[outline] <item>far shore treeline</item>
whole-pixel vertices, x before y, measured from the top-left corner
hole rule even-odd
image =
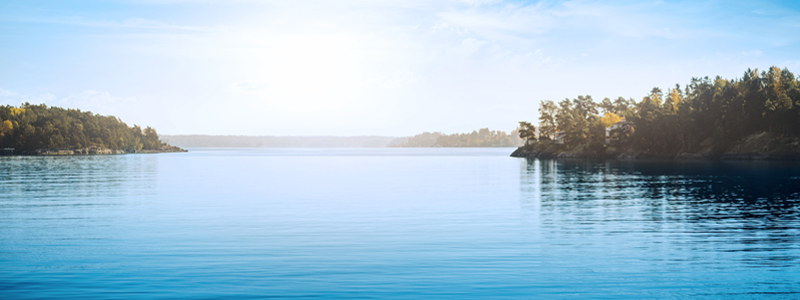
[[[520,122],[520,134],[526,141],[526,148],[542,151],[549,146],[553,146],[558,132],[562,138],[558,151],[568,151],[579,148],[583,151],[607,152],[607,147],[616,147],[616,151],[633,151],[661,155],[675,155],[679,153],[696,153],[705,151],[719,154],[750,135],[763,134],[770,135],[777,144],[780,140],[791,141],[800,136],[800,78],[785,68],[772,67],[765,71],[747,70],[739,79],[708,78],[692,78],[688,85],[682,87],[678,85],[665,91],[657,87],[639,101],[620,97],[614,100],[606,98],[596,103],[589,95],[558,101],[544,100],[540,102],[538,131],[530,122]],[[606,139],[606,128],[622,120],[632,122],[634,130],[625,134],[618,132],[614,144],[608,145]]]
[[[440,132],[427,132],[409,137],[403,142],[389,145],[389,147],[515,147],[520,145],[522,141],[516,129],[509,134],[502,131],[489,130],[488,128],[483,128],[478,130],[474,130],[470,133],[464,133],[444,134]]]
[[[234,148],[368,148],[385,147],[398,137],[382,136],[349,136],[345,137],[339,136],[243,136],[221,135],[161,135],[160,137],[165,141],[173,145],[181,147],[196,147],[200,148],[209,147]]]
[[[77,109],[66,109],[58,107],[49,107],[44,104],[35,105],[24,102],[20,107],[10,106],[0,106],[0,148],[13,148],[17,151],[32,151],[40,149],[77,149],[95,147],[132,152],[143,150],[157,150],[162,149],[162,144],[155,129],[148,127],[142,129],[137,125],[130,127],[115,116],[105,116]]]
[[[495,131],[484,128],[479,130],[474,130],[470,133],[444,134],[440,132],[426,132],[412,136],[406,137],[376,136],[224,136],[202,135],[161,135],[160,137],[171,144],[182,147],[234,147],[257,148],[371,148],[394,147],[515,147],[523,144],[516,130],[508,133],[501,131]]]

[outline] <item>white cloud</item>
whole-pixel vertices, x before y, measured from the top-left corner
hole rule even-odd
[[[763,54],[764,53],[760,50],[753,50],[751,51],[744,51],[740,54],[745,57],[751,56],[754,57],[761,57]]]
[[[473,9],[449,11],[437,14],[443,22],[452,26],[473,32],[482,38],[491,40],[514,39],[518,39],[519,35],[523,35],[531,33],[541,33],[553,26],[553,21],[551,15],[548,10],[541,5],[518,6],[516,5],[507,5],[500,8],[481,10]]]
[[[393,89],[402,88],[410,85],[414,83],[417,79],[412,71],[407,67],[405,67],[382,79],[379,83],[380,86],[389,89]]]
[[[781,62],[778,66],[787,68],[791,71],[793,71],[796,75],[800,76],[800,60],[789,60],[787,61]]]
[[[488,41],[483,41],[472,38],[466,38],[458,46],[453,48],[453,53],[460,56],[464,58],[468,58],[471,56],[483,46],[489,43]]]
[[[125,103],[135,103],[139,100],[135,97],[118,97],[112,96],[109,92],[92,90],[87,90],[74,94],[72,94],[58,101],[71,107],[113,107]]]
[[[463,3],[467,4],[471,6],[478,6],[496,4],[503,2],[500,0],[457,0],[457,2]]]
[[[253,93],[264,92],[269,87],[269,83],[265,81],[253,80],[245,80],[247,81],[242,81],[231,84],[224,90],[228,92],[241,93]]]
[[[5,98],[15,96],[18,94],[11,91],[0,88],[0,98]]]
[[[0,88],[0,101],[8,105],[12,105],[17,106],[21,104],[26,102],[34,104],[39,104],[44,103],[46,104],[51,103],[56,100],[56,96],[52,94],[48,93],[33,94],[17,92]]]
[[[118,96],[106,91],[90,90],[92,89],[69,95],[56,101],[60,106],[79,109],[103,115],[112,115],[118,117],[129,124],[139,124],[143,126],[153,126],[157,128],[168,127],[174,123],[171,118],[176,110],[183,107],[178,103],[166,101],[148,96]]]
[[[620,96],[633,97],[655,85],[683,83],[693,76],[739,74],[743,69],[765,61],[786,61],[790,69],[798,62],[773,45],[796,44],[794,36],[786,33],[785,27],[797,28],[796,13],[787,13],[773,21],[776,9],[764,10],[764,16],[740,22],[729,10],[719,10],[726,3],[687,5],[660,2],[541,1],[533,3],[489,0],[389,1],[346,0],[336,1],[241,1],[203,0],[201,5],[189,0],[126,0],[122,7],[134,7],[129,11],[100,10],[65,4],[75,9],[49,14],[30,13],[2,19],[3,26],[28,26],[20,22],[42,22],[27,29],[31,38],[0,35],[15,46],[4,52],[2,77],[6,90],[0,90],[0,100],[17,104],[29,99],[119,116],[125,120],[149,123],[171,133],[265,134],[411,134],[445,124],[450,128],[483,122],[494,128],[504,119],[512,129],[515,122],[535,112],[537,100],[592,94],[597,99]],[[493,111],[491,116],[471,112],[478,106],[516,108]],[[440,117],[436,110],[453,110],[452,117]],[[216,119],[224,128],[209,124]],[[174,120],[174,127],[163,120]]]
[[[122,20],[104,19],[89,19],[79,16],[69,16],[67,17],[51,17],[47,18],[35,17],[10,17],[5,20],[8,22],[41,23],[61,24],[66,25],[91,27],[108,28],[126,28],[137,29],[160,30],[168,30],[172,31],[176,30],[185,31],[205,31],[211,28],[203,26],[178,25],[174,23],[136,17],[128,18]]]

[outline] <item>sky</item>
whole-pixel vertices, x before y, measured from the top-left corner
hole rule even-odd
[[[78,109],[121,118],[125,123],[155,127],[160,134],[270,135],[288,136],[333,135],[343,136],[362,135],[408,136],[426,131],[467,132],[481,128],[510,131],[521,121],[536,121],[539,101],[590,95],[596,100],[620,97],[640,99],[654,87],[667,88],[688,83],[692,77],[738,78],[749,68],[765,69],[774,65],[800,74],[800,2],[794,1],[415,1],[365,1],[357,0],[315,1],[197,0],[33,1],[3,0],[0,4],[0,104],[17,106],[25,102]]]

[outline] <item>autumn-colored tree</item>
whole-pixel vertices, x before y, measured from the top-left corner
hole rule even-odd
[[[622,121],[622,118],[615,114],[611,112],[607,112],[600,120],[600,121],[604,128],[610,127],[614,124],[619,122]]]
[[[667,97],[665,102],[663,103],[663,107],[667,113],[677,113],[679,109],[679,106],[683,100],[683,96],[680,90],[679,84],[675,86],[677,88],[671,89],[670,93]]]
[[[13,132],[13,123],[9,120],[5,120],[2,122],[2,126],[0,128],[0,136],[4,136],[11,135]]]

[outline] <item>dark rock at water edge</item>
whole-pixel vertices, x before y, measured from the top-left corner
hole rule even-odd
[[[179,147],[166,144],[163,144],[161,148],[162,149],[152,150],[140,150],[133,152],[136,153],[159,153],[178,152],[188,152],[188,150],[183,149]]]
[[[600,158],[603,156],[595,151],[588,149],[588,146],[584,145],[579,146],[573,149],[565,149],[564,145],[562,145],[551,143],[539,143],[541,144],[523,146],[515,150],[510,156],[514,157],[535,158],[547,159],[554,158]]]
[[[522,147],[519,147],[509,156],[513,157],[534,158],[538,157],[540,153],[532,149],[526,149]]]
[[[800,138],[794,137],[785,137],[765,132],[750,135],[730,145],[724,145],[714,144],[710,139],[703,143],[703,148],[693,152],[682,152],[675,154],[650,153],[645,151],[627,150],[616,149],[612,146],[605,146],[605,151],[592,150],[588,145],[580,145],[568,150],[564,145],[559,145],[551,143],[542,143],[520,147],[511,154],[512,157],[539,158],[543,159],[558,158],[579,158],[637,160],[668,159],[695,160],[777,160],[800,161]]]

